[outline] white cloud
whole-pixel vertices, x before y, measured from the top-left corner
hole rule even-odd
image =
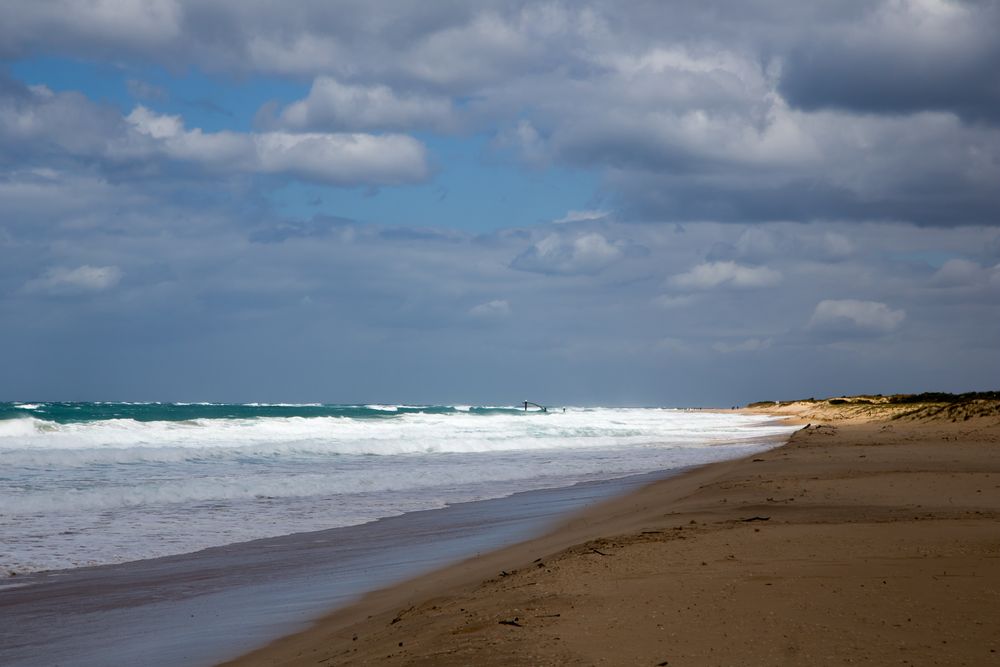
[[[696,346],[692,341],[674,337],[667,336],[654,340],[652,349],[673,354],[689,355],[696,351]]]
[[[697,297],[690,295],[672,295],[664,294],[656,297],[652,300],[653,304],[661,308],[668,309],[681,308],[692,304],[697,301]]]
[[[683,289],[710,289],[722,286],[730,286],[738,288],[759,288],[775,286],[782,281],[782,273],[767,267],[753,267],[740,265],[730,261],[701,263],[687,272],[673,276],[669,281],[671,285]]]
[[[134,78],[126,79],[126,87],[130,95],[137,99],[160,101],[164,101],[170,97],[165,88]]]
[[[271,132],[255,135],[256,152],[261,171],[272,173],[287,172],[320,182],[338,185],[352,185],[373,183],[390,185],[424,181],[429,175],[424,145],[410,136],[395,134],[375,135],[359,133],[320,133],[294,134],[282,132]]]
[[[824,300],[818,303],[806,328],[817,330],[847,332],[851,331],[873,333],[887,333],[897,329],[907,316],[903,309],[894,310],[882,302],[847,299],[848,300]]]
[[[45,2],[35,2],[31,0],[11,0],[5,3],[11,25],[7,34],[0,27],[0,35],[16,43],[42,35],[57,42],[69,43],[75,46],[87,45],[93,48],[106,43],[133,48],[146,49],[164,46],[180,36],[184,10],[178,0],[91,0],[81,3],[70,0],[53,0]]]
[[[511,149],[526,163],[536,166],[544,166],[551,158],[549,147],[534,125],[530,121],[521,119],[514,126],[501,131],[496,137],[494,142],[497,147]]]
[[[143,106],[138,104],[125,119],[140,133],[158,139],[172,139],[184,134],[183,123],[179,115],[158,114]]]
[[[989,86],[998,51],[991,30],[998,12],[994,5],[885,0],[861,8],[853,3],[814,3],[790,13],[782,3],[758,3],[746,12],[721,11],[722,2],[693,3],[664,12],[639,2],[620,13],[614,3],[485,2],[450,5],[385,2],[297,3],[291,10],[260,2],[220,0],[197,2],[102,0],[84,3],[8,0],[0,11],[0,55],[10,60],[47,52],[119,64],[132,58],[226,74],[279,73],[314,80],[308,95],[280,110],[274,127],[294,131],[463,130],[493,134],[497,144],[516,147],[527,162],[596,169],[635,218],[681,220],[897,219],[940,224],[988,224],[997,218],[1000,145],[995,87]],[[75,123],[62,137],[80,144],[102,136]],[[825,242],[830,256],[848,257],[853,247],[846,237]],[[405,182],[421,178],[408,169]],[[233,150],[225,136],[216,142]]]
[[[551,221],[556,224],[562,224],[600,220],[608,217],[611,212],[604,210],[570,210],[561,218]]]
[[[572,238],[566,238],[557,234],[551,234],[539,241],[515,258],[511,266],[516,269],[540,273],[561,274],[596,274],[623,256],[623,251],[618,245],[611,243],[599,233],[590,233]]]
[[[891,379],[901,390],[943,382],[956,388],[987,385],[998,375],[996,292],[929,289],[930,270],[924,262],[887,257],[887,248],[918,259],[943,252],[984,262],[997,229],[964,227],[946,229],[894,224],[851,226],[845,223],[798,224],[798,231],[821,238],[826,230],[849,236],[859,251],[850,261],[822,262],[792,255],[770,259],[767,265],[786,274],[778,296],[776,290],[690,291],[662,290],[657,278],[667,266],[683,266],[719,241],[735,241],[742,227],[707,222],[688,222],[683,233],[662,225],[602,222],[600,236],[624,255],[596,276],[553,277],[551,264],[532,272],[510,268],[511,258],[554,234],[567,249],[588,232],[557,225],[483,233],[401,228],[316,217],[297,233],[286,233],[290,221],[274,216],[249,221],[237,212],[153,200],[104,195],[77,207],[81,184],[52,185],[37,193],[38,201],[68,203],[45,219],[16,214],[5,219],[0,281],[9,290],[37,278],[36,291],[8,294],[5,341],[50,340],[73,351],[81,346],[78,331],[93,324],[102,335],[98,353],[137,343],[155,351],[159,340],[178,331],[195,336],[189,349],[204,352],[204,359],[228,358],[209,332],[234,330],[234,322],[255,322],[238,328],[248,349],[293,334],[347,352],[329,365],[351,364],[361,378],[373,377],[372,393],[396,379],[391,373],[364,374],[374,358],[421,355],[433,362],[464,364],[466,378],[495,378],[506,384],[497,392],[517,394],[527,371],[542,378],[567,377],[557,351],[571,346],[587,373],[586,382],[570,383],[565,390],[602,391],[605,401],[638,383],[668,404],[700,394],[704,403],[722,402],[729,391],[748,399],[829,392]],[[122,268],[119,284],[100,292],[78,288],[67,275],[81,266]],[[881,306],[849,310],[821,306],[813,329],[804,329],[820,299],[847,296],[889,304],[887,321]],[[280,373],[289,365],[283,358],[268,368],[289,392],[301,378]],[[824,370],[807,379],[823,387],[806,386],[793,370],[805,362]],[[43,279],[64,285],[57,309],[42,288]],[[413,382],[413,392],[455,390],[453,384]],[[160,354],[157,370],[170,374],[176,367],[171,349]],[[865,354],[845,354],[842,346],[825,343],[861,340]],[[255,231],[277,231],[269,244],[247,240]],[[892,312],[904,309],[907,317],[887,336],[880,330],[894,325]],[[630,253],[622,238],[648,249],[648,255]],[[769,223],[765,229],[795,235],[786,224]],[[937,355],[941,362],[923,366],[912,361]],[[683,378],[680,389],[662,381],[667,376]],[[220,381],[219,387],[238,392],[241,385]],[[126,181],[117,192],[126,196],[134,185]],[[764,360],[777,372],[760,374]],[[177,372],[179,387],[190,381]]]
[[[192,161],[222,169],[255,173],[287,174],[322,183],[347,186],[365,184],[389,185],[418,182],[429,176],[424,145],[410,136],[396,134],[332,133],[293,133],[280,131],[259,133],[218,132],[206,133],[198,129],[186,130],[180,117],[155,113],[140,105],[125,118],[138,133],[155,140],[154,148],[172,159]]]
[[[347,85],[325,76],[315,80],[307,97],[288,105],[279,115],[278,122],[280,126],[293,130],[316,129],[346,130],[397,129],[408,129],[416,127],[445,127],[452,122],[452,110],[450,101],[446,98],[412,94],[399,95],[386,85]]]
[[[55,294],[83,292],[98,292],[106,290],[117,285],[123,273],[117,266],[96,266],[84,265],[76,268],[55,267],[49,270],[41,277],[28,282],[25,286],[26,291],[33,292],[45,292]]]
[[[935,286],[942,287],[965,287],[988,281],[990,272],[975,262],[959,258],[955,258],[945,262],[931,278],[930,283]]]
[[[731,353],[754,352],[770,348],[772,344],[772,339],[749,338],[738,342],[726,343],[728,342],[716,342],[711,346],[715,351],[726,354]]]
[[[487,320],[500,319],[510,316],[511,308],[508,301],[498,299],[476,305],[469,310],[469,314],[475,318]]]
[[[854,244],[844,235],[832,232],[826,232],[823,236],[822,244],[828,255],[834,258],[844,258],[850,256],[854,251]]]
[[[247,59],[244,63],[231,63],[237,68],[245,68],[248,64],[253,69],[264,72],[296,75],[311,74],[326,70],[337,63],[348,61],[351,55],[344,50],[344,45],[326,35],[316,34],[307,30],[294,29],[283,35],[267,34],[267,29],[259,29],[248,36],[245,46]]]

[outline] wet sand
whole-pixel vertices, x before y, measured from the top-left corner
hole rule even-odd
[[[966,411],[882,409],[815,402],[761,408],[808,424],[786,446],[746,459],[710,465],[591,508],[542,537],[469,560],[368,595],[355,604],[332,613],[304,632],[286,637],[231,663],[237,665],[395,664],[404,665],[564,665],[901,664],[1000,665],[1000,409],[995,403]]]
[[[537,535],[565,515],[664,477],[663,472],[516,494],[505,498],[456,504],[440,509],[414,512],[366,524],[260,540],[168,557],[120,564],[6,577],[0,583],[0,666],[13,667],[44,665],[176,667],[210,665],[304,628],[334,606],[347,604],[369,590]]]

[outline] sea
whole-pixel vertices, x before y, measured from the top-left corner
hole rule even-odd
[[[563,407],[524,410],[522,406],[274,404],[90,402],[0,402],[0,577],[150,559],[265,538],[362,524],[411,512],[665,470],[673,470],[746,455],[774,445],[790,428],[760,416],[660,408]]]
[[[64,664],[80,667],[133,664],[149,667],[208,667],[306,627],[315,619],[375,589],[545,533],[574,512],[701,464],[753,454],[780,444],[793,429],[762,416],[660,408],[551,407],[545,411],[514,406],[165,403],[0,402],[0,619],[0,663],[6,667]]]

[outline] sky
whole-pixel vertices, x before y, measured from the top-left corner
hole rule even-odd
[[[138,0],[5,0],[0,15],[0,400],[316,401],[493,404],[728,406],[752,401],[849,394],[998,389],[1000,365],[1000,2],[927,0],[687,2],[380,1]]]

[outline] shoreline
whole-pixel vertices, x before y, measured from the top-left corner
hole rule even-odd
[[[589,508],[542,536],[384,588],[327,615],[307,630],[280,639],[225,665],[388,664],[686,664],[895,662],[916,659],[975,664],[999,659],[1000,632],[984,623],[1000,598],[1000,419],[973,414],[957,422],[934,418],[892,421],[800,405],[749,412],[810,423],[781,446],[760,455],[707,465]]]
[[[683,468],[515,493],[505,497],[451,504],[442,508],[415,511],[359,525],[268,538],[181,554],[118,564],[31,573],[8,580],[9,586],[0,591],[0,610],[8,622],[0,630],[0,662],[12,665],[36,665],[41,654],[50,662],[89,665],[140,663],[145,665],[214,664],[311,625],[334,608],[343,608],[368,592],[541,534],[581,509],[673,475],[683,474]],[[191,619],[208,619],[204,625],[193,625]]]
[[[645,509],[662,499],[663,490],[673,499],[680,499],[702,484],[709,483],[743,461],[787,447],[782,437],[762,437],[758,443],[778,443],[760,452],[733,459],[716,461],[672,471],[661,471],[630,477],[647,479],[626,490],[601,499],[589,506],[554,514],[552,526],[540,535],[445,565],[440,568],[368,591],[355,601],[341,606],[329,606],[326,614],[312,620],[308,628],[280,638],[220,665],[236,665],[281,664],[286,650],[300,651],[296,647],[299,640],[319,631],[344,630],[357,618],[389,613],[398,607],[413,607],[422,598],[440,596],[491,578],[498,573],[504,578],[540,558],[545,558],[583,543],[601,539],[611,526],[633,525],[639,527],[645,519],[628,520],[639,503]],[[789,423],[788,419],[776,415],[774,420],[762,424]],[[714,412],[729,412],[725,410],[710,410]]]

